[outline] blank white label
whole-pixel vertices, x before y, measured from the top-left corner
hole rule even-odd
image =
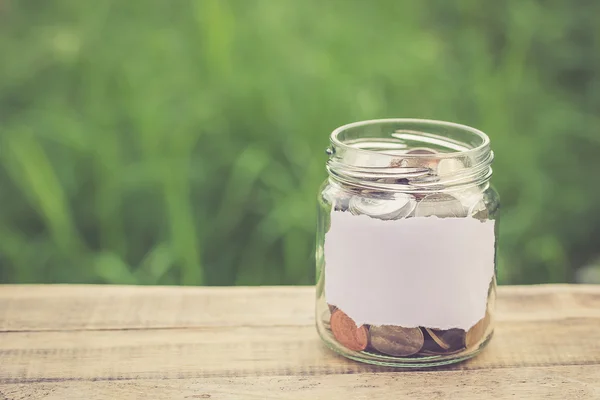
[[[495,237],[493,219],[483,222],[474,218],[453,218],[421,217],[384,221],[364,215],[353,215],[348,212],[332,211],[330,230],[326,233],[324,249],[325,263],[325,294],[327,302],[340,308],[359,325],[365,324],[376,325],[395,325],[405,327],[426,327],[442,329],[459,328],[467,330],[485,316],[488,291],[494,272]]]

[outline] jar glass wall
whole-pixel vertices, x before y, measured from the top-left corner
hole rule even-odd
[[[329,174],[318,195],[316,320],[318,332],[329,348],[351,359],[374,364],[405,367],[435,366],[461,361],[477,354],[492,337],[494,322],[495,280],[499,198],[490,185],[492,154],[486,134],[465,126],[437,121],[397,120],[368,121],[343,126],[332,133],[327,167]]]

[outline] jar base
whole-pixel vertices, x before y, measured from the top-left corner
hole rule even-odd
[[[327,347],[336,353],[346,358],[359,362],[373,365],[391,367],[402,369],[409,369],[430,368],[444,366],[462,362],[472,358],[479,354],[487,345],[493,336],[492,330],[483,341],[477,347],[454,354],[425,356],[412,358],[387,356],[366,351],[357,352],[349,350],[336,342],[327,332],[323,333],[319,326],[319,335]]]

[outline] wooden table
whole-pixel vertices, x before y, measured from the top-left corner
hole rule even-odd
[[[244,399],[248,398],[297,399],[453,399],[512,398],[600,399],[600,286],[551,285],[523,287],[500,287],[498,293],[496,334],[489,347],[475,359],[458,365],[428,371],[402,371],[359,364],[336,355],[323,346],[315,331],[313,313],[314,287],[226,288],[95,286],[0,286],[0,399]]]

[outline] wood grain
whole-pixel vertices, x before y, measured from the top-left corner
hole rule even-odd
[[[131,329],[221,326],[269,326],[273,325],[310,326],[314,324],[313,307],[315,294],[313,287],[267,287],[259,288],[237,287],[179,287],[60,285],[0,285],[0,331]],[[600,289],[594,285],[538,285],[534,286],[505,286],[499,288],[497,306],[498,318],[502,320],[551,320],[600,316]]]
[[[59,286],[0,286],[0,399],[149,398],[181,399],[192,398],[386,398],[405,396],[411,398],[475,398],[511,396],[541,398],[593,398],[600,398],[600,286],[551,285],[528,287],[501,287],[498,292],[496,333],[488,348],[475,359],[450,367],[427,371],[398,371],[352,362],[334,354],[322,345],[313,325],[314,288],[187,288],[165,287]]]
[[[313,287],[283,287],[257,288],[235,287],[230,288],[212,287],[174,287],[55,285],[0,286],[0,331],[79,330],[112,329],[134,329],[220,326],[314,325],[312,310],[315,296]]]
[[[199,379],[96,381],[70,381],[0,385],[0,398],[12,399],[76,400],[85,399],[89,400],[110,399],[128,400],[147,399],[178,400],[209,399],[215,400],[282,399],[314,400],[319,399],[368,399],[379,400],[400,399],[425,400],[448,399],[555,399],[560,400],[595,399],[600,398],[600,369],[581,366],[561,366],[555,367],[509,368],[495,370],[467,371],[367,373],[352,375],[265,376],[261,377],[216,377]]]
[[[28,332],[4,334],[0,344],[0,382],[33,382],[41,380],[78,379],[101,380],[151,378],[165,379],[234,376],[352,374],[375,370],[384,371],[389,369],[371,367],[348,361],[332,353],[322,345],[313,327],[240,327],[226,328],[68,332]],[[500,321],[494,338],[487,349],[474,360],[452,367],[465,370],[515,367],[573,365],[600,365],[600,319],[577,319],[569,322],[567,330],[560,323],[544,321],[508,323]]]

